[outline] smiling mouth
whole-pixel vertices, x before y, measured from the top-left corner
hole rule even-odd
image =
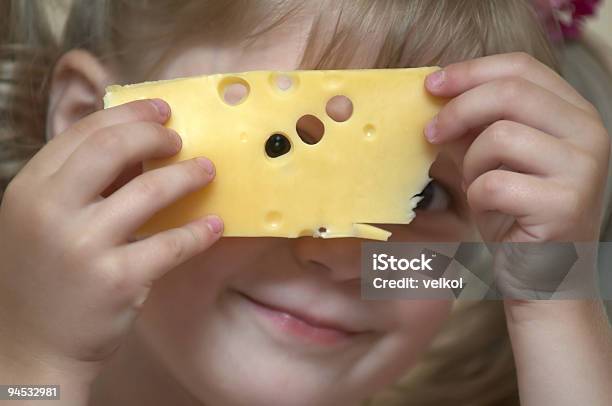
[[[327,323],[316,321],[301,315],[297,315],[287,310],[263,303],[241,292],[236,292],[247,302],[266,324],[297,338],[307,342],[325,346],[336,345],[349,341],[354,336],[363,334],[364,332],[349,331],[341,327]]]

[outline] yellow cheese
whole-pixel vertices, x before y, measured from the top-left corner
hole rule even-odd
[[[391,233],[370,224],[409,224],[414,217],[414,209],[421,197],[416,197],[430,181],[428,172],[438,150],[424,139],[423,127],[440,109],[442,101],[431,97],[424,88],[424,77],[437,68],[385,69],[274,72],[260,71],[235,74],[220,74],[121,86],[109,86],[104,99],[105,108],[144,98],[161,98],[171,104],[172,116],[166,125],[176,130],[184,140],[182,150],[172,158],[145,161],[143,167],[145,171],[198,156],[207,156],[216,166],[216,179],[206,187],[185,197],[160,211],[136,232],[137,238],[182,225],[205,214],[218,214],[225,222],[224,236],[252,236],[289,237],[310,236],[327,238],[352,237],[387,240]],[[296,122],[305,115],[316,116],[324,126],[324,134],[317,144],[303,142],[296,129]],[[349,119],[340,123],[328,115],[326,108],[328,101],[339,94],[352,101],[353,111]],[[290,148],[285,155],[271,157],[265,148],[269,138],[276,133],[285,136]],[[237,86],[247,93],[238,103],[228,98]]]

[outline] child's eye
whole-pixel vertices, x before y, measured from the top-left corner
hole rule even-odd
[[[416,196],[423,196],[423,198],[417,205],[416,210],[439,211],[443,211],[449,208],[451,201],[450,194],[446,191],[442,185],[435,180],[432,180],[426,187],[421,194]]]

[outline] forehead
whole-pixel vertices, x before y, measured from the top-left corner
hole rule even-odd
[[[295,70],[301,57],[301,45],[299,36],[294,34],[281,37],[275,40],[260,40],[256,45],[246,48],[238,45],[192,44],[176,50],[174,54],[160,70],[158,76],[154,79],[171,79],[179,77],[209,74],[263,70]]]
[[[233,40],[216,41],[208,39],[192,40],[173,49],[154,79],[170,79],[178,77],[220,73],[239,72],[259,70],[293,70],[297,69],[307,44],[313,18],[313,13],[305,9],[271,28],[247,41]]]
[[[187,39],[184,43],[171,47],[151,79],[155,80],[206,74],[267,70],[321,69],[321,67],[303,66],[331,54],[342,57],[344,62],[325,69],[360,68],[371,68],[377,55],[383,47],[385,36],[382,32],[368,32],[368,41],[357,41],[357,36],[353,32],[351,46],[338,47],[339,41],[347,35],[338,34],[335,24],[339,16],[325,14],[315,6],[315,2],[307,3],[282,15],[265,19],[251,32],[235,32],[236,35],[223,36],[207,35]],[[305,54],[309,61],[304,62]],[[354,25],[359,25],[355,20]]]

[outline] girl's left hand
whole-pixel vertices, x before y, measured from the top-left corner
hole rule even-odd
[[[572,272],[580,272],[581,287],[568,277],[567,264],[554,264],[565,257],[559,252],[574,246],[531,244],[518,246],[507,243],[533,243],[559,241],[598,241],[610,151],[610,140],[596,109],[554,71],[526,54],[517,53],[491,56],[451,65],[429,76],[425,84],[433,95],[452,98],[424,130],[427,137],[432,143],[449,143],[452,158],[458,160],[471,213],[484,241],[507,244],[495,253],[495,278],[498,288],[506,298],[525,299],[549,296],[562,290],[564,297],[578,298],[593,297],[592,270],[593,255],[582,259]],[[594,244],[585,248],[596,252]],[[542,266],[543,260],[551,266]]]
[[[458,140],[464,151],[461,167],[467,199],[483,240],[493,242],[598,241],[610,150],[610,140],[597,110],[553,70],[523,52],[486,57],[450,65],[428,76],[426,86],[432,95],[453,98],[430,123],[424,133],[430,142],[437,144]],[[469,135],[485,127],[475,139]]]
[[[483,240],[501,243],[566,241],[598,242],[610,152],[610,140],[597,110],[553,70],[523,52],[490,56],[450,65],[428,76],[425,87],[435,96],[452,98],[426,128],[425,135],[433,144],[448,144],[462,171],[468,203]],[[558,405],[588,404],[593,405],[612,404],[612,391],[608,388],[612,378],[612,336],[601,302],[597,300],[538,301],[524,300],[505,300],[504,306],[517,369],[521,405],[553,404]],[[518,281],[523,286],[537,278],[538,269],[524,273],[508,268],[511,277],[501,279]]]

